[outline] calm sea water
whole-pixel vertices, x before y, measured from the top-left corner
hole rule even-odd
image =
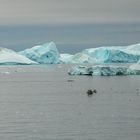
[[[118,24],[108,23],[101,23],[99,24],[80,24],[82,25],[77,24],[51,25],[36,25],[29,26],[25,25],[15,26],[0,26],[0,47],[4,47],[8,48],[13,49],[16,51],[18,51],[22,50],[26,48],[29,48],[35,45],[42,44],[47,42],[54,41],[55,42],[57,47],[61,53],[73,53],[73,54],[87,48],[90,48],[102,46],[123,45],[128,45],[133,44],[140,43],[140,23],[122,23]]]
[[[3,140],[138,140],[140,137],[140,87],[139,85],[140,81],[140,76],[120,76],[106,77],[96,76],[92,77],[88,76],[69,76],[66,71],[72,66],[64,65],[53,65],[49,66],[14,66],[0,67],[0,139]],[[86,91],[89,89],[97,89],[97,94],[92,96],[87,96]]]

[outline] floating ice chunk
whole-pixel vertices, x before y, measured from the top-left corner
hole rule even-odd
[[[7,71],[3,72],[0,72],[0,74],[10,75],[9,74],[11,73]]]
[[[133,69],[130,67],[129,68],[124,66],[115,66],[111,65],[109,66],[98,65],[94,66],[76,66],[71,69],[68,73],[71,75],[90,75],[95,76],[93,75],[100,76],[108,76],[123,75],[139,75],[140,73],[140,68],[139,70]]]
[[[75,63],[83,64],[86,63],[95,64],[114,63],[134,63],[138,62],[140,65],[140,44],[136,44],[127,46],[118,46],[106,47],[102,47],[96,48],[86,49],[74,55],[68,54],[59,54],[59,53],[54,43],[53,42],[49,42],[51,43],[48,43],[30,48],[22,51],[17,54],[17,53],[11,50],[2,48],[0,50],[0,64],[33,64],[37,63],[44,64],[49,64],[66,63],[70,63],[68,64]]]
[[[32,60],[37,62],[41,64],[55,64],[59,62],[59,58],[60,56],[58,51],[54,43],[53,42],[49,42],[51,43],[48,43],[41,45],[33,47],[29,49],[27,49],[23,51],[19,52],[19,54],[21,54]]]
[[[0,48],[0,64],[6,65],[7,64],[15,64],[13,65],[20,64],[37,64],[37,63],[27,58],[26,57],[19,54],[9,49],[4,48]]]
[[[59,54],[59,53],[54,43],[52,42],[50,43],[48,43],[28,49],[25,50],[20,52],[19,53],[27,57],[32,60],[37,62],[41,64],[48,64],[65,63],[69,63],[69,64],[73,63],[77,63],[81,64],[86,63],[97,63],[101,64],[108,63],[133,63],[138,61],[139,59],[140,61],[140,44],[136,44],[127,46],[120,46],[104,47],[100,47],[96,48],[86,49],[81,52],[74,54],[76,55],[66,54]]]
[[[87,66],[86,66],[78,65],[80,66],[71,67],[73,68],[69,70],[68,73],[68,74],[73,75],[91,75],[89,72],[89,70]]]
[[[70,63],[95,63],[93,64],[97,63],[101,64],[106,63],[136,63],[139,59],[140,61],[140,44],[134,44],[136,45],[122,46],[114,46],[108,47],[110,46],[94,48],[86,49],[81,52],[74,55],[73,55],[69,61],[65,61],[65,62]],[[64,57],[63,61],[65,59]]]
[[[70,75],[95,75],[106,76],[121,75],[127,75],[127,67],[111,66],[106,66],[99,65],[95,66],[77,66],[71,69],[69,72]]]
[[[130,63],[137,62],[140,58],[140,50],[139,53],[134,51],[127,50],[127,48],[126,47],[122,48],[124,47],[119,47],[115,46],[117,47],[102,47],[94,49],[87,49],[82,52],[88,55],[96,60],[96,63]]]

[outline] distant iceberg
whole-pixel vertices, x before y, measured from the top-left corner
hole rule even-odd
[[[68,64],[100,64],[119,63],[134,63],[138,62],[140,65],[140,44],[136,44],[127,46],[122,46],[102,47],[86,49],[81,52],[74,54],[75,55],[69,54],[60,54],[57,48],[56,47],[55,43],[51,42],[47,43],[45,43],[45,44],[32,47],[33,48],[26,49],[17,53],[11,50],[5,48],[1,48],[0,53],[0,64],[61,64],[59,63]]]
[[[27,57],[28,58],[32,60],[41,64],[55,64],[59,63],[60,54],[59,53],[57,49],[55,44],[53,42],[49,42],[51,43],[47,43],[42,45],[31,47],[33,48],[26,49],[18,53],[20,54]]]
[[[48,43],[30,48],[19,52],[19,54],[21,54],[32,60],[41,64],[59,64],[57,63],[71,64],[75,63],[76,64],[86,64],[84,63],[91,64],[95,64],[114,63],[135,63],[140,60],[140,44],[136,44],[127,46],[116,46],[108,47],[110,46],[94,48],[86,49],[81,52],[77,53],[73,55],[69,54],[60,54],[55,45],[53,42],[49,42],[51,43]]]
[[[0,48],[0,65],[6,65],[10,64],[11,65],[15,65],[19,64],[17,65],[22,64],[20,65],[27,64],[37,64],[37,62],[31,60],[26,57],[21,55],[17,53],[12,50],[4,48]]]
[[[124,75],[140,75],[140,69],[135,69],[135,68],[131,66],[131,67],[120,66],[108,65],[104,65],[88,66],[79,66],[81,65],[73,67],[71,70],[70,69],[68,73],[71,75],[85,75],[100,76],[109,76]]]
[[[72,56],[71,61],[63,61],[70,63],[80,63],[78,64],[87,63],[95,63],[93,64],[100,63],[100,64],[107,63],[136,63],[139,59],[140,61],[140,44],[134,44],[136,45],[122,46],[118,46],[106,47],[102,47],[87,49],[83,50],[83,51]]]

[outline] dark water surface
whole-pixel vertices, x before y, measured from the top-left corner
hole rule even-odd
[[[0,67],[0,139],[3,140],[138,140],[140,136],[140,76],[123,76],[103,77],[97,76],[93,77],[87,76],[71,76],[67,75],[68,65],[59,65],[57,66],[26,66]],[[87,96],[86,91],[89,89],[97,89],[97,94],[92,96]]]

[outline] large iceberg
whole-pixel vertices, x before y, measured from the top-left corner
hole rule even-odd
[[[76,63],[77,64],[86,64],[84,63],[91,64],[97,64],[116,63],[134,63],[138,62],[140,66],[140,44],[136,44],[127,46],[122,46],[102,47],[86,49],[81,52],[77,53],[73,55],[69,54],[60,54],[56,46],[53,42],[52,42],[44,44],[32,47],[33,48],[26,49],[17,53],[11,50],[7,49],[1,48],[0,53],[0,64],[9,64],[13,63],[18,64],[33,64],[37,63],[42,64],[57,64],[61,63],[70,64]]]
[[[136,45],[122,46],[102,47],[86,49],[81,52],[76,54],[72,56],[70,61],[65,61],[65,59],[62,60],[68,63],[80,63],[78,64],[87,63],[101,63],[99,64],[108,63],[136,63],[139,59],[140,61],[140,44],[134,44]]]
[[[26,57],[19,54],[9,49],[4,48],[0,48],[0,64],[2,65],[13,64],[11,65],[22,64],[37,64],[37,63],[27,58]]]
[[[92,63],[130,63],[137,62],[140,58],[140,51],[139,53],[137,52],[128,50],[124,48],[110,47],[106,48],[108,47],[99,47],[101,48],[92,49],[88,49],[83,51],[83,53],[87,54],[88,55],[92,58],[94,58],[95,61]]]
[[[123,66],[107,65],[98,65],[94,66],[76,66],[71,69],[71,71],[70,69],[68,73],[71,75],[85,75],[100,76],[109,76],[124,75],[140,75],[140,69],[137,69],[131,66],[129,67]]]
[[[48,43],[30,48],[20,52],[18,53],[27,57],[32,60],[37,62],[41,64],[54,64],[61,63],[70,64],[74,63],[79,64],[87,63],[94,64],[115,63],[136,63],[139,59],[140,61],[140,44],[136,44],[127,46],[115,46],[109,47],[109,46],[94,48],[86,49],[81,52],[77,53],[73,55],[69,54],[59,54],[59,53],[54,43],[53,42],[49,42],[51,43]]]
[[[59,63],[59,59],[60,55],[56,47],[56,45],[52,42],[48,43],[45,44],[32,47],[33,48],[26,49],[18,53],[20,54],[27,57],[28,58],[41,64],[55,64]]]

